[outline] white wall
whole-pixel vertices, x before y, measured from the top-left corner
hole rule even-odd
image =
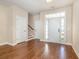
[[[28,19],[29,17],[28,23],[30,26],[34,28],[34,16],[30,14],[29,13]]]
[[[26,30],[25,30],[27,34],[26,33],[26,37],[25,42],[28,38],[28,12],[25,10],[17,6],[14,6],[14,5],[10,7],[12,14],[11,13],[12,17],[11,20],[12,18],[11,24],[12,22],[12,28],[11,26],[12,29],[11,30],[12,34],[11,32],[12,37],[11,35],[13,41],[11,42],[15,43],[19,42],[16,40],[16,18],[17,16],[26,18]],[[22,42],[24,40],[23,38]]]
[[[22,16],[26,18],[26,20],[27,26],[26,24],[27,31],[26,29],[27,35],[25,36],[27,36],[26,40],[28,37],[28,26],[27,28],[28,22],[28,12],[22,8],[19,8],[21,7],[10,5],[12,6],[8,5],[0,5],[0,44],[13,43],[14,40],[15,42],[16,38],[16,16]]]
[[[9,39],[8,34],[9,30],[8,32],[8,17],[7,13],[8,15],[8,10],[7,6],[1,5],[0,6],[0,43],[8,42],[6,41]]]
[[[78,56],[79,56],[79,0],[78,0],[74,3],[73,8],[73,47]]]
[[[41,37],[40,35],[41,39],[41,40],[45,40],[45,15],[48,14],[57,12],[64,11],[65,9],[66,13],[66,39],[65,43],[70,44],[72,44],[72,6],[71,5],[66,7],[53,10],[42,12],[40,14],[40,20],[41,24],[40,22],[41,26],[41,30],[40,31],[41,35],[40,33]]]
[[[40,40],[45,40],[45,12],[41,12],[40,15]]]
[[[72,45],[72,22],[73,18],[71,17],[73,16],[72,13],[73,15],[72,11],[73,7],[72,9],[72,5],[70,6],[66,9],[66,39],[68,40],[65,42]]]
[[[41,39],[40,36],[40,14],[36,14],[35,16],[34,14],[34,24],[35,34],[35,38],[40,39]]]

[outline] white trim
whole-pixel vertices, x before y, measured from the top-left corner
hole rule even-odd
[[[23,41],[19,42],[14,42],[13,44],[9,44],[13,46],[14,46],[18,44],[18,43],[25,42]],[[29,41],[34,39],[27,39],[29,40],[25,40],[25,41]]]
[[[6,45],[7,44],[13,46],[17,45],[17,44],[21,42],[16,42],[12,43],[8,42],[3,42],[5,43],[0,43],[0,45]],[[25,40],[25,41],[29,41],[34,39],[27,39],[29,40]],[[22,42],[24,42],[23,40]]]
[[[27,39],[29,40],[25,40],[28,41],[33,40],[35,39]]]
[[[0,43],[0,45],[6,45],[7,44],[12,46],[17,45],[9,42],[3,42],[5,43]]]
[[[79,57],[79,52],[78,54],[78,59]]]
[[[0,43],[0,45],[5,45],[9,43],[7,42],[3,42],[5,43]]]
[[[71,45],[72,47],[72,43],[64,43],[67,45]]]
[[[58,43],[60,44],[71,45],[72,47],[72,44],[70,43]],[[39,41],[49,42],[51,41],[41,40]],[[57,43],[59,42],[55,42],[53,43]]]
[[[73,48],[75,52],[79,59],[79,53],[76,51],[74,47]]]

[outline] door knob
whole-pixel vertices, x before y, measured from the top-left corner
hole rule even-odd
[[[26,30],[23,31],[26,32]]]
[[[60,32],[60,28],[58,28],[58,32]]]

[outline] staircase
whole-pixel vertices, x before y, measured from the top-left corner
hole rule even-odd
[[[28,39],[34,39],[34,28],[32,26],[28,25]]]

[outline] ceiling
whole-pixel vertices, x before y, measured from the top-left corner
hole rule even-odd
[[[52,0],[54,1],[50,3],[46,3],[46,0],[1,0],[3,1],[11,4],[15,4],[23,8],[24,8],[29,12],[35,14],[33,13],[38,13],[42,11],[49,10],[50,9],[63,7],[69,5],[73,3],[73,0]]]

